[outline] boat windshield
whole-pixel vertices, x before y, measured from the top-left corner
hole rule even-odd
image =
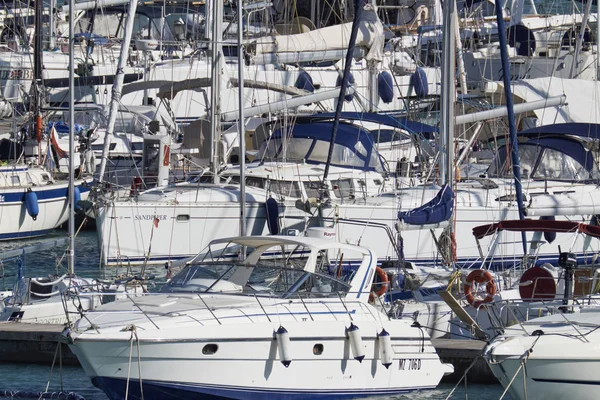
[[[279,138],[274,138],[264,142],[261,146],[258,158],[264,160],[280,162],[292,160],[303,160],[308,163],[319,164],[327,163],[330,142],[313,138],[293,137],[282,140]],[[333,145],[331,164],[344,167],[375,170],[381,172],[383,171],[377,152],[366,149],[362,142],[356,141],[351,148],[339,143]]]
[[[555,148],[534,144],[519,144],[519,151],[521,175],[524,179],[582,182],[595,181],[600,180],[600,171],[589,154],[581,146],[577,147],[564,145],[562,149]],[[488,176],[494,178],[512,178],[512,172],[510,165],[510,156],[507,152],[506,147],[501,147],[488,170]]]
[[[301,261],[287,262],[288,267],[281,267],[279,261],[262,261],[255,265],[249,265],[236,262],[220,262],[187,266],[161,289],[161,293],[219,293],[253,295],[285,298],[302,297],[335,297],[347,293],[350,286],[345,282],[343,277],[337,278],[331,275],[309,272],[298,266]]]

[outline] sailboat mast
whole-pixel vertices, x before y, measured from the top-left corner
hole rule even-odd
[[[340,91],[336,108],[334,121],[332,129],[332,133],[330,141],[328,154],[322,181],[323,186],[322,190],[326,190],[327,184],[327,179],[331,161],[333,154],[333,149],[339,124],[341,113],[343,108],[344,98],[346,94],[346,90],[348,86],[351,66],[356,42],[356,38],[358,33],[359,23],[362,13],[364,0],[355,0],[354,15],[350,38],[346,56]]]
[[[519,157],[516,125],[513,104],[513,100],[510,82],[510,74],[509,59],[507,49],[506,33],[502,7],[503,2],[497,1],[495,5],[497,24],[497,29],[499,33],[499,41],[503,72],[503,81],[506,100],[507,113],[509,128],[509,140],[511,148],[511,160],[514,179],[517,205],[518,207],[519,219],[523,220],[525,216],[523,205],[523,200]],[[525,232],[522,232],[522,242],[524,254],[527,254],[527,249]]]
[[[41,141],[42,129],[42,113],[41,113],[43,97],[43,47],[42,43],[43,37],[42,21],[43,11],[43,1],[35,1],[35,16],[34,22],[35,26],[34,47],[34,117],[35,123],[34,127],[35,137],[39,145]],[[38,157],[41,157],[41,152],[39,152]]]
[[[218,171],[220,163],[219,149],[220,145],[220,104],[221,82],[222,65],[221,50],[222,46],[223,32],[222,26],[223,22],[223,2],[217,1],[209,0],[212,10],[212,31],[208,37],[211,42],[211,115],[211,135],[212,139],[211,152],[211,171],[213,175],[213,182],[218,184]]]
[[[124,80],[126,63],[128,58],[129,50],[137,6],[137,0],[130,0],[121,49],[112,90],[112,94],[109,112],[109,119],[103,147],[100,169],[98,177],[99,181],[103,182],[109,152],[111,139],[113,135],[118,111],[119,104],[121,99],[121,91],[123,86]]]
[[[445,1],[443,11],[443,24],[444,28],[442,42],[443,53],[441,75],[441,91],[442,93],[441,102],[439,147],[440,151],[439,166],[440,180],[442,185],[446,184],[451,185],[454,179],[454,131],[455,123],[454,119],[455,91],[454,79],[455,73],[455,19],[454,14],[455,10],[455,1]]]
[[[240,236],[246,235],[246,218],[245,207],[246,203],[245,180],[245,124],[243,111],[244,109],[244,77],[243,70],[244,66],[243,29],[243,0],[238,0],[238,55],[238,76],[239,82],[238,86],[239,90],[238,97],[239,110],[240,110],[238,122],[238,138],[240,175]]]
[[[69,183],[68,190],[69,208],[68,231],[69,244],[68,247],[68,271],[70,275],[74,275],[74,265],[75,243],[74,237],[75,227],[74,217],[75,213],[74,174],[74,155],[75,149],[74,138],[75,134],[74,107],[75,98],[74,93],[75,86],[74,81],[74,16],[73,7],[69,6],[69,11],[69,152],[68,156],[69,164]],[[42,2],[36,0],[36,4]]]

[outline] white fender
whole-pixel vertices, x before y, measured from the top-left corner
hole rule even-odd
[[[275,333],[275,338],[276,338],[279,355],[280,362],[287,368],[290,364],[292,360],[290,352],[290,340],[288,331],[281,325]]]
[[[394,352],[391,343],[391,337],[389,333],[384,329],[382,329],[381,333],[378,334],[378,338],[380,353],[380,358],[382,365],[389,369],[393,362]]]
[[[365,355],[364,347],[360,333],[360,329],[355,325],[352,322],[350,326],[347,330],[347,334],[350,342],[351,348],[354,358],[360,362],[364,359]]]

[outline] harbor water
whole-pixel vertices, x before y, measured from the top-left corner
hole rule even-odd
[[[0,392],[17,390],[30,391],[54,391],[75,392],[86,399],[101,400],[107,399],[103,392],[93,386],[80,366],[57,366],[28,364],[25,359],[23,363],[3,363],[0,359]],[[384,399],[404,399],[419,400],[446,399],[452,391],[451,399],[487,400],[500,399],[504,390],[499,384],[488,385],[463,383],[455,388],[455,384],[444,383],[434,390],[412,393],[405,395],[379,398]],[[75,239],[75,271],[79,276],[100,278],[125,272],[125,271],[112,270],[107,273],[100,266],[96,232],[90,231],[81,231]],[[67,259],[63,255],[66,244],[23,256],[21,260],[23,275],[28,276],[45,276],[53,274],[64,274],[67,270]],[[18,261],[15,259],[2,261],[0,265],[0,289],[10,289],[16,280]],[[0,253],[26,246],[38,245],[50,239],[66,238],[66,232],[59,230],[49,236],[39,239],[0,243]],[[164,281],[164,271],[158,269],[154,271],[157,276],[156,282]],[[511,399],[508,394],[503,399]]]

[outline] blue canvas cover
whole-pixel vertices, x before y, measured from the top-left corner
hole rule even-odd
[[[363,121],[383,124],[392,127],[405,130],[411,133],[424,135],[423,136],[428,139],[432,139],[438,131],[437,127],[429,125],[416,121],[412,121],[405,117],[397,117],[392,115],[386,114],[363,112],[342,112],[340,115],[340,119]],[[314,121],[322,119],[331,119],[335,118],[335,113],[318,113],[304,118]]]
[[[340,123],[337,134],[335,138],[335,145],[347,150],[347,154],[352,156],[356,163],[352,165],[355,168],[367,171],[384,171],[385,168],[375,147],[372,139],[367,131],[355,125],[344,123]],[[323,122],[305,123],[297,123],[290,127],[281,128],[274,131],[271,138],[277,140],[282,140],[282,138],[297,138],[312,139],[321,143],[314,142],[312,146],[304,156],[306,164],[322,163],[315,160],[310,156],[315,152],[315,147],[326,145],[328,148],[331,137],[333,123],[329,121],[321,121]],[[347,167],[350,164],[340,164],[332,160],[331,165]]]
[[[452,189],[449,185],[444,185],[433,199],[425,204],[412,210],[398,213],[398,219],[402,222],[411,225],[419,225],[436,224],[448,220],[452,215],[454,203],[454,194]]]
[[[542,126],[522,131],[518,133],[518,136],[535,137],[539,137],[553,135],[570,135],[594,139],[600,139],[600,124],[580,123],[563,123],[559,124],[555,124]]]

